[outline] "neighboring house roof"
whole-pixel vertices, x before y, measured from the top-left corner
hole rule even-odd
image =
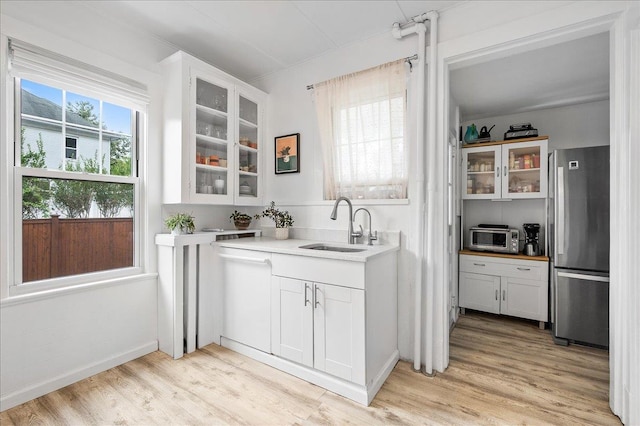
[[[44,98],[39,97],[23,89],[21,91],[22,97],[21,104],[22,113],[25,114],[37,117],[61,121],[62,119],[62,107]],[[85,119],[76,113],[68,111],[66,113],[66,122],[68,123],[92,127],[96,127],[96,125]]]

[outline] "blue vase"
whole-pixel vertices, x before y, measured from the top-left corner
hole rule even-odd
[[[478,139],[478,133],[475,124],[471,124],[473,125],[468,126],[464,137],[464,142],[468,143],[472,142]]]

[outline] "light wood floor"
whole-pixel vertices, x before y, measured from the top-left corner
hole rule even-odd
[[[32,424],[60,425],[109,424],[127,425],[178,424],[184,425],[235,424],[275,425],[304,424],[456,424],[556,424],[560,425],[579,424],[600,425],[621,424],[608,407],[608,351],[577,346],[560,347],[553,344],[548,331],[539,330],[536,323],[476,313],[469,313],[462,317],[451,335],[450,367],[432,379],[413,372],[410,363],[400,361],[370,406],[365,407],[219,346],[212,345],[175,361],[163,353],[155,352],[1,413],[1,426]]]

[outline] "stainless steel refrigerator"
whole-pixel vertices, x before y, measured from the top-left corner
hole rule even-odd
[[[571,341],[600,346],[609,346],[609,230],[609,146],[556,150],[550,155],[549,184],[549,251],[551,259],[551,320],[555,343],[567,344]]]

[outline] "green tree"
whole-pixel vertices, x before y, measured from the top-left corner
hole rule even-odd
[[[129,137],[120,137],[122,138],[113,139],[110,143],[110,174],[122,176],[131,176],[131,141]]]
[[[23,219],[34,219],[46,217],[50,215],[49,209],[50,189],[49,180],[45,178],[27,177],[23,177],[22,186],[22,215]],[[43,147],[42,135],[39,133],[36,143],[36,151],[32,150],[31,146],[28,142],[25,149],[25,129],[21,128],[21,164],[23,167],[42,168],[46,167],[45,159],[47,157]]]
[[[67,218],[84,218],[88,217],[92,203],[94,199],[95,187],[98,183],[89,181],[65,179],[63,180],[55,180],[53,184],[52,197],[54,206]],[[65,171],[95,173],[99,170],[96,152],[96,158],[87,160],[80,156],[79,162],[66,162]]]
[[[93,110],[94,108],[93,104],[87,101],[77,101],[73,104],[70,102],[67,103],[67,111],[78,115],[84,119],[88,121],[97,126],[99,126],[100,122],[98,117],[95,114]]]

